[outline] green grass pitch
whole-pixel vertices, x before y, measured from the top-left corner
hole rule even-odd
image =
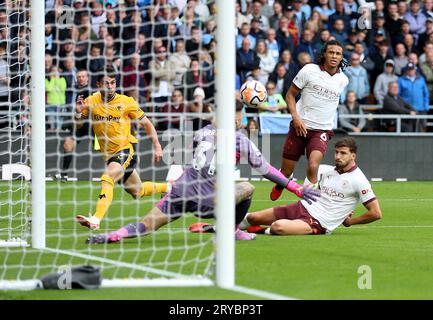
[[[433,263],[433,241],[432,196],[433,186],[431,182],[374,182],[373,188],[379,200],[383,214],[382,220],[369,225],[354,226],[349,228],[340,227],[331,235],[282,237],[261,235],[254,241],[236,243],[236,283],[242,286],[300,299],[433,299],[431,267]],[[99,183],[70,182],[63,184],[49,182],[47,190],[47,246],[66,250],[74,248],[88,254],[140,264],[150,259],[155,267],[179,270],[180,266],[163,264],[169,249],[165,250],[165,246],[193,246],[198,241],[206,243],[204,248],[190,251],[189,256],[181,256],[181,252],[173,252],[173,260],[178,255],[187,262],[183,270],[188,272],[195,268],[207,268],[206,257],[212,249],[212,236],[177,232],[196,220],[192,215],[172,223],[172,235],[165,227],[157,236],[126,240],[123,244],[89,248],[83,242],[90,233],[72,221],[75,214],[92,211],[99,189]],[[227,299],[255,299],[259,297],[212,287],[194,288],[165,288],[101,289],[93,291],[75,290],[53,291],[48,290],[24,292],[14,291],[0,292],[0,299]],[[21,278],[39,276],[62,264],[81,264],[84,260],[60,254],[35,254],[28,251],[24,257],[21,250],[8,251],[0,248],[0,278],[12,279],[16,276],[18,265],[25,264],[26,268],[21,270]],[[152,201],[131,201],[120,188],[116,186],[115,199],[102,228],[112,229],[136,220],[136,212],[145,213],[152,205]],[[294,201],[296,197],[286,192],[283,200],[273,203],[267,200],[271,184],[267,182],[255,182],[256,190],[253,200],[251,211],[257,210]],[[104,264],[103,275],[122,277],[131,275],[140,276],[143,272],[116,268]],[[358,283],[362,274],[357,272],[362,265],[371,268],[371,289],[359,289]],[[8,208],[4,206],[0,208],[0,217],[20,208],[21,192],[16,190],[12,194],[15,202]],[[0,193],[3,197],[9,185],[0,183]],[[80,207],[74,207],[73,198],[82,200]],[[196,257],[203,257],[203,262],[192,263]],[[119,199],[127,200],[125,207],[120,206]],[[356,214],[363,213],[363,207],[359,206]],[[0,230],[4,225],[6,220],[0,220]],[[157,247],[161,250],[154,256],[154,252]],[[47,267],[37,269],[33,265]],[[141,249],[137,255],[137,245]]]

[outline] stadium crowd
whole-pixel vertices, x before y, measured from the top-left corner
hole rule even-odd
[[[343,43],[349,66],[344,70],[350,81],[348,88],[341,96],[339,114],[350,115],[364,114],[362,105],[380,105],[376,113],[419,115],[428,114],[433,97],[433,0],[378,0],[371,2],[348,0],[237,0],[236,5],[236,84],[237,90],[246,79],[256,79],[265,85],[269,94],[267,101],[256,110],[245,110],[251,112],[287,113],[285,95],[294,77],[304,64],[316,61],[326,41],[335,39]],[[96,77],[104,65],[112,64],[118,73],[118,82],[122,92],[135,98],[145,111],[165,113],[210,112],[214,109],[214,89],[216,5],[214,0],[45,0],[45,55],[47,112],[71,112],[77,85],[77,73],[81,70],[88,71],[91,90],[96,90]],[[10,87],[14,93],[29,80],[28,71],[20,62],[28,58],[28,48],[23,41],[16,44],[14,58],[6,58],[11,46],[7,44],[9,26],[19,21],[20,14],[14,14],[6,5],[15,6],[11,0],[2,0],[0,4],[0,102],[11,98],[8,94]],[[368,130],[365,119],[340,119],[339,126],[344,130],[356,132]],[[427,131],[426,121],[405,120],[404,131]],[[167,117],[158,121],[158,128],[180,127],[179,118]],[[48,119],[48,130],[60,130],[65,117],[55,116]],[[396,123],[388,120],[379,122],[383,130],[393,131]],[[13,99],[22,101],[24,97],[15,95]],[[201,127],[203,123],[196,123],[195,127]],[[17,39],[26,39],[22,34]],[[17,33],[24,32],[22,27]]]

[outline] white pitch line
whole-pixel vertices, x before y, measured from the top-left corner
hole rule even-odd
[[[429,202],[433,201],[433,197],[431,198],[383,198],[379,197],[379,201],[392,201],[396,202],[415,201],[422,201]],[[271,199],[255,199],[253,198],[252,202],[272,202],[270,203],[277,202],[295,202],[299,200],[300,199],[281,199],[274,201],[269,200]]]
[[[152,268],[125,262],[117,261],[111,259],[103,258],[102,257],[89,255],[76,252],[63,250],[59,249],[50,248],[46,248],[43,250],[50,252],[63,254],[88,260],[92,260],[104,263],[115,265],[120,267],[124,267],[132,269],[139,270],[156,274],[163,276],[174,277],[182,276],[180,274],[168,271],[160,270]]]
[[[270,292],[251,288],[249,288],[241,286],[235,286],[231,288],[226,288],[229,290],[247,294],[252,295],[271,300],[298,300],[297,298],[285,296]]]
[[[392,226],[352,226],[355,227],[356,229],[363,228],[361,229],[378,228],[433,228],[433,225],[419,225],[415,226],[405,225],[396,225]]]

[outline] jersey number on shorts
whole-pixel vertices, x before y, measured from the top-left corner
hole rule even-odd
[[[199,171],[204,167],[207,165],[209,166],[208,173],[210,175],[214,175],[215,173],[216,165],[215,167],[216,158],[216,154],[214,148],[213,149],[214,144],[210,142],[206,141],[201,141],[195,150],[192,162],[192,165],[195,170]],[[212,158],[210,162],[211,163],[207,163],[207,152],[211,151],[212,149]]]

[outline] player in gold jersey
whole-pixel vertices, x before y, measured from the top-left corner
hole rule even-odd
[[[75,118],[79,127],[83,125],[84,120],[88,119],[98,140],[103,157],[106,162],[106,167],[101,179],[101,190],[94,215],[90,217],[77,214],[76,219],[81,225],[93,230],[99,229],[100,223],[112,202],[114,185],[122,179],[124,189],[136,199],[156,193],[167,192],[167,183],[142,182],[135,168],[137,160],[135,146],[138,141],[131,133],[131,121],[137,121],[144,128],[148,136],[152,140],[154,151],[154,161],[159,162],[162,156],[162,149],[158,139],[156,131],[153,125],[140,108],[137,102],[131,97],[116,93],[116,75],[113,68],[107,67],[102,74],[98,76],[97,83],[99,91],[84,99],[80,96],[77,101]]]

